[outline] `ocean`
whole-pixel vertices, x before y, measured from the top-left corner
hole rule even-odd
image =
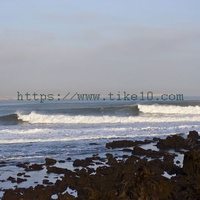
[[[142,140],[154,137],[165,137],[169,135],[180,133],[186,134],[191,130],[195,130],[200,131],[200,101],[188,101],[177,102],[150,102],[136,103],[124,101],[63,101],[57,102],[39,103],[32,101],[1,101],[0,106],[0,161],[14,161],[19,162],[20,160],[39,161],[47,156],[65,158],[75,155],[79,155],[90,154],[100,152],[105,150],[105,143],[114,140],[125,139]]]

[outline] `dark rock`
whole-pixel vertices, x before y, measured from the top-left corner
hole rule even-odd
[[[30,175],[26,175],[26,174],[23,176],[27,178],[32,177]]]
[[[200,182],[200,152],[195,150],[191,150],[191,151],[185,153],[184,157],[183,166],[183,170],[187,175],[193,177],[191,178],[198,179]]]
[[[63,194],[58,194],[58,199],[61,200],[73,200],[77,199],[73,196],[67,193]]]
[[[70,161],[71,159],[69,156],[66,160]]]
[[[62,160],[57,161],[60,163],[66,163],[64,162],[66,161]]]
[[[133,150],[132,149],[128,149],[126,148],[121,151],[127,152],[131,152],[132,154]]]
[[[160,140],[160,138],[154,137],[153,140],[154,141],[156,142]]]
[[[133,147],[136,145],[148,144],[152,142],[153,141],[147,140],[143,141],[139,141],[123,140],[118,140],[120,141],[115,141],[107,143],[106,144],[106,148],[113,148],[111,149],[118,148]]]
[[[64,174],[53,184],[46,179],[42,180],[44,185],[38,185],[34,187],[24,188],[18,188],[6,190],[1,200],[30,200],[34,199],[43,200],[50,200],[53,194],[57,194],[59,200],[63,200],[67,199],[72,200],[76,199],[79,200],[83,199],[92,200],[100,199],[105,200],[134,200],[138,199],[143,200],[165,200],[169,199],[174,200],[186,199],[191,200],[198,200],[200,195],[200,151],[196,142],[194,148],[189,147],[188,140],[178,137],[173,136],[159,141],[160,149],[165,149],[162,151],[154,151],[150,149],[146,150],[140,147],[139,144],[134,144],[134,155],[128,156],[122,156],[123,159],[119,161],[120,156],[116,157],[109,153],[106,156],[106,160],[109,165],[100,166],[95,169],[87,166],[98,162],[105,159],[98,156],[95,156],[81,160],[75,160],[74,165],[77,166],[83,166],[83,168],[78,168],[73,171],[53,166],[47,166],[47,173]],[[174,159],[176,155],[164,150],[173,149],[181,150],[184,146],[187,150],[184,157],[183,168],[174,165]],[[67,188],[78,191],[77,192],[78,197],[76,198],[66,192]],[[145,158],[141,159],[141,155],[155,158],[149,161]],[[165,171],[171,176],[173,173],[173,177],[169,178],[164,177],[163,175]],[[8,180],[16,182],[15,178],[9,176]],[[26,165],[26,169],[31,166]]]
[[[180,161],[178,160],[177,159],[176,164],[180,164]]]
[[[49,158],[45,158],[46,165],[52,165],[56,164],[57,161],[55,159]]]
[[[196,131],[190,131],[188,137],[188,139],[190,139],[194,141],[198,141],[199,137],[198,132]]]
[[[45,184],[49,185],[54,184],[47,179],[44,179],[43,182],[43,184]]]
[[[184,138],[178,135],[171,135],[173,136],[169,136],[165,139],[160,139],[157,144],[157,147],[160,149],[170,149],[179,150],[183,148],[187,148],[188,147],[187,142]]]
[[[9,176],[7,180],[12,182],[13,183],[17,182],[16,181],[15,178],[10,176],[10,178]]]
[[[149,153],[149,151],[142,148],[138,146],[135,146],[133,150],[133,154],[142,155],[147,155],[145,154]]]
[[[19,183],[23,183],[21,182],[27,181],[27,179],[17,178],[16,182]]]
[[[116,165],[117,164],[117,160],[113,157],[113,155],[108,153],[107,155],[106,153],[106,155],[108,159],[108,160],[107,164],[113,166],[111,165]]]
[[[64,174],[69,171],[69,170],[57,167],[53,167],[47,166],[47,173],[51,173],[60,174]]]
[[[18,173],[17,176],[21,176],[25,175],[25,173]]]
[[[100,145],[97,143],[89,143],[89,145]]]
[[[123,155],[122,158],[128,158],[130,156],[126,155]]]
[[[132,147],[136,144],[135,143],[134,141],[124,140],[120,140],[122,141],[116,141],[110,142],[106,144],[106,148],[113,148],[111,149],[117,148]]]
[[[93,158],[88,158],[84,159],[76,159],[73,164],[74,167],[78,167],[83,166],[81,167],[86,167],[90,165],[94,165],[93,160]]]
[[[27,163],[20,163],[16,164],[17,167],[22,168],[27,168]]]
[[[157,158],[163,156],[165,153],[161,151],[155,151],[150,149],[146,150],[138,146],[135,146],[132,153],[137,155],[150,157],[155,158]]]
[[[24,170],[29,171],[38,171],[43,170],[43,165],[41,164],[33,164],[29,166]]]

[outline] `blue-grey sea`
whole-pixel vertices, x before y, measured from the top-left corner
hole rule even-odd
[[[0,161],[18,160],[26,159],[40,159],[48,156],[57,157],[65,157],[75,155],[79,155],[103,151],[105,148],[105,142],[117,139],[137,139],[141,140],[156,137],[164,137],[168,135],[179,133],[185,134],[192,130],[200,131],[200,101],[195,101],[167,102],[151,102],[135,103],[124,101],[67,101],[38,103],[33,101],[9,101],[0,101]],[[89,145],[96,142],[99,145]]]

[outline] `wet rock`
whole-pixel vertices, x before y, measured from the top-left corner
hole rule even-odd
[[[154,137],[153,140],[154,141],[156,142],[160,140],[160,138]]]
[[[199,137],[200,138],[197,131],[190,131],[188,137],[188,139],[190,139],[194,141],[198,141]]]
[[[73,196],[67,193],[63,194],[58,194],[58,199],[61,200],[73,200],[77,199]]]
[[[92,168],[87,167],[87,172],[90,174],[94,173],[96,171]]]
[[[41,164],[33,164],[27,167],[26,168],[25,170],[28,171],[38,171],[43,170],[43,165]]]
[[[140,155],[147,155],[145,154],[149,153],[149,151],[142,148],[138,146],[135,146],[133,150],[133,154]]]
[[[21,183],[27,181],[27,179],[17,178],[16,182],[19,183]]]
[[[21,176],[25,175],[25,173],[18,173],[17,176]]]
[[[49,185],[54,184],[47,179],[44,179],[43,182],[43,184]]]
[[[200,182],[200,151],[192,150],[190,151],[185,153],[184,157],[183,166],[183,170],[187,175],[193,177],[191,178],[198,179]]]
[[[16,164],[17,167],[22,168],[27,168],[27,165],[29,164],[25,163],[20,163]]]
[[[132,154],[133,150],[131,149],[126,148],[121,151],[127,152],[131,152]]]
[[[57,161],[60,163],[66,163],[64,162],[66,161],[62,160]]]
[[[89,143],[89,145],[100,145],[97,143]]]
[[[107,164],[113,166],[111,165],[116,165],[117,164],[117,160],[113,157],[113,155],[108,153],[107,155],[106,153],[106,155],[108,159],[108,160]]]
[[[106,144],[106,148],[113,148],[111,149],[117,148],[132,147],[133,147],[135,143],[133,142],[135,141],[123,140],[119,140],[121,141],[116,141],[110,142]]]
[[[136,145],[143,144],[147,144],[151,142],[152,141],[147,140],[143,141],[139,141],[123,140],[118,140],[120,141],[115,141],[107,143],[106,144],[106,148],[110,149],[109,148],[115,149],[113,148],[121,148],[130,147],[134,147]]]
[[[27,178],[32,177],[30,175],[26,175],[26,174],[23,176]]]
[[[181,148],[186,148],[186,149],[188,148],[187,141],[182,137],[178,135],[171,135],[173,136],[169,136],[165,139],[160,139],[157,144],[157,147],[160,149],[173,149],[177,151],[178,150],[183,149]]]
[[[10,176],[10,177],[7,178],[7,180],[13,182],[11,183],[15,183],[16,182],[15,178]]]
[[[94,165],[93,160],[93,158],[88,158],[84,159],[76,159],[73,164],[74,167],[78,167],[83,166],[81,167],[86,167],[90,165]]]
[[[149,157],[156,158],[163,156],[165,153],[160,151],[156,151],[149,149],[146,150],[138,146],[135,146],[132,152],[132,153],[136,155],[145,156]]]
[[[65,169],[57,167],[52,166],[51,168],[51,166],[47,166],[47,173],[51,173],[60,174],[64,174],[68,172],[70,170],[66,169]]]
[[[55,159],[49,158],[45,158],[46,165],[52,165],[56,164],[57,161]]]
[[[166,151],[154,151],[150,149],[146,150],[142,148],[137,144],[134,145],[134,154],[130,156],[122,156],[123,159],[119,161],[119,157],[114,157],[111,153],[106,154],[106,159],[110,166],[100,166],[95,169],[87,166],[102,160],[99,156],[95,156],[81,160],[76,159],[75,164],[77,166],[85,166],[82,168],[78,168],[73,171],[53,166],[47,166],[47,173],[64,174],[55,184],[50,185],[50,181],[46,179],[42,180],[45,185],[37,185],[36,187],[24,188],[16,188],[12,190],[6,190],[3,196],[2,200],[29,200],[33,199],[44,200],[51,200],[53,195],[57,194],[59,200],[71,199],[74,200],[75,198],[66,192],[67,188],[77,191],[77,200],[85,199],[90,200],[102,199],[103,200],[127,200],[134,199],[142,200],[146,199],[151,200],[164,200],[169,199],[173,200],[188,199],[194,200],[199,199],[200,193],[200,152],[197,147],[193,148],[188,148],[187,140],[172,136],[162,140],[159,139],[158,144]],[[174,165],[174,159],[176,155],[165,150],[183,148],[184,144],[188,150],[184,157],[183,168]],[[169,177],[167,178],[162,175],[166,172],[174,177]],[[149,161],[145,158],[140,157],[146,156],[154,158]],[[10,181],[16,181],[14,177],[9,177]]]
[[[68,157],[66,160],[70,161],[71,159],[71,157]]]

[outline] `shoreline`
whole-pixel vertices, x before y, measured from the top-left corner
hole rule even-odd
[[[72,161],[69,157],[64,160],[50,158],[46,158],[44,163],[19,163],[15,166],[17,175],[10,176],[0,181],[0,185],[6,182],[8,185],[7,189],[0,187],[0,192],[2,200],[19,199],[29,200],[34,199],[92,199],[109,199],[113,200],[120,199],[184,199],[196,199],[200,194],[200,163],[200,137],[196,131],[190,131],[186,139],[179,134],[168,136],[164,139],[154,138],[151,140],[117,140],[105,144],[109,152],[99,155],[98,152],[84,159],[78,158]],[[34,177],[35,179],[35,185],[29,185],[29,180]],[[1,161],[0,167],[6,167],[6,162]],[[8,187],[12,183],[16,183],[15,187]],[[39,174],[44,174],[40,178]]]

